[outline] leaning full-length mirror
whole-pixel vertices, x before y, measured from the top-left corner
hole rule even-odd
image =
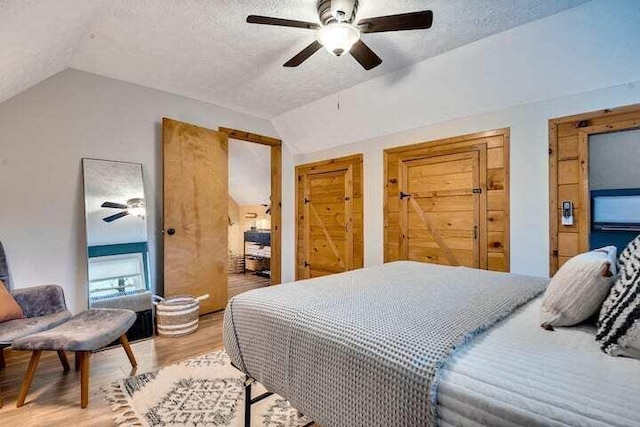
[[[83,159],[83,167],[88,264],[88,289],[89,305],[103,305],[109,301],[143,293],[151,289],[149,270],[148,243],[145,200],[142,169],[142,164],[90,159]]]

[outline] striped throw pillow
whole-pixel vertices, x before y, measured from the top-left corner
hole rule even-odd
[[[619,273],[626,264],[631,257],[632,254],[640,251],[640,234],[634,239],[632,240],[620,254],[618,258],[617,265],[617,269]]]
[[[624,356],[640,358],[640,250],[631,253],[617,277],[615,284],[600,313],[596,338],[604,352],[616,356]]]
[[[616,304],[618,298],[626,286],[624,280],[620,280],[616,280],[608,296],[603,303],[600,312],[598,323],[599,325],[602,321],[606,313],[612,313]],[[617,279],[624,274],[624,270],[632,255],[632,254],[636,253],[640,254],[640,235],[634,239],[621,251],[617,261]]]

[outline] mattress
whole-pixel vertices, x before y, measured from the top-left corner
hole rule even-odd
[[[404,261],[243,293],[230,301],[224,316],[224,339],[225,347],[234,364],[270,390],[288,399],[293,406],[325,427],[360,426],[390,426],[415,427],[436,424],[437,374],[454,349],[541,293],[547,287],[548,279],[485,271],[461,267],[450,267]]]
[[[538,297],[455,353],[441,372],[438,397],[439,425],[447,426],[640,426],[640,360],[610,356],[601,352],[595,340],[595,326],[588,325],[547,331],[539,327],[538,318],[542,299]]]

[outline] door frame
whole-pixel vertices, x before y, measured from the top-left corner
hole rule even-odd
[[[591,215],[591,204],[589,188],[589,137],[594,135],[629,130],[640,129],[640,104],[633,105],[578,114],[549,120],[549,220],[550,224],[549,259],[550,275],[554,274],[561,265],[559,249],[560,244],[559,211],[560,206],[559,188],[560,184],[559,179],[560,161],[566,161],[577,160],[578,168],[578,191],[577,198],[579,209],[576,246],[577,253],[589,251],[589,246]],[[565,156],[561,154],[570,143],[564,141],[559,131],[559,126],[574,123],[577,130],[577,157]]]
[[[282,256],[281,257],[282,239],[282,141],[279,139],[244,131],[231,128],[219,127],[218,131],[227,134],[228,138],[268,146],[270,147],[271,154],[270,158],[271,172],[271,262],[270,270],[271,274],[271,285],[281,284],[281,280]]]
[[[362,240],[362,249],[364,246],[364,197],[363,198],[364,183],[363,156],[362,153],[338,158],[297,165],[296,164],[295,171],[296,180],[295,182],[296,192],[294,201],[295,203],[295,220],[294,224],[295,232],[295,274],[296,280],[302,280],[299,273],[300,267],[298,264],[298,259],[301,248],[299,245],[300,241],[300,235],[299,226],[300,216],[304,214],[308,217],[307,212],[300,212],[299,202],[299,188],[298,181],[302,173],[305,173],[305,180],[308,171],[314,174],[328,173],[338,170],[347,170],[347,181],[350,177],[352,184],[355,180],[355,171],[357,166],[360,173],[359,181],[359,187],[355,188],[353,183],[350,196],[350,210],[353,211],[353,203],[358,197],[361,201],[362,205],[360,212],[361,217],[359,223],[361,228],[360,233]],[[358,256],[352,255],[351,260],[346,264],[353,269],[362,268],[364,264],[364,250]],[[352,237],[346,244],[355,251],[355,243]],[[352,222],[350,226],[353,233],[350,233],[353,238],[356,231],[355,226]],[[305,231],[309,229],[305,225]],[[305,211],[309,210],[305,207]]]
[[[390,191],[398,185],[397,179],[390,179],[390,158],[428,157],[435,156],[443,152],[450,153],[464,151],[479,150],[481,158],[485,153],[487,168],[480,170],[480,180],[489,187],[493,180],[492,170],[502,170],[504,199],[493,198],[489,188],[482,189],[487,193],[486,204],[481,204],[480,210],[486,212],[486,227],[482,227],[480,231],[480,245],[487,248],[487,268],[491,270],[499,269],[494,264],[491,257],[492,239],[494,234],[501,235],[504,260],[498,271],[510,271],[510,128],[501,128],[493,130],[484,131],[441,139],[385,149],[384,154],[383,210],[384,262],[389,262],[394,260],[390,253],[389,242],[390,203],[391,197],[398,198],[397,193]],[[498,136],[502,137],[502,144],[503,154],[501,158],[496,158],[487,152],[495,147],[486,140]],[[501,231],[492,230],[490,225],[502,220],[504,229]],[[496,217],[491,213],[495,210],[499,212],[500,217]],[[500,206],[500,211],[494,208]],[[502,166],[495,166],[496,162]]]

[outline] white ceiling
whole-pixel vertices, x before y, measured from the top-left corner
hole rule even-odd
[[[350,57],[336,58],[322,50],[297,69],[285,69],[281,65],[315,38],[313,31],[280,27],[258,26],[245,23],[247,14],[259,14],[318,22],[314,0],[152,0],[0,0],[0,102],[69,66],[91,72],[194,98],[258,116],[269,118],[388,72],[399,69],[485,37],[544,17],[584,3],[589,0],[361,0],[359,18],[430,9],[434,11],[434,24],[431,30],[364,35],[364,40],[385,60],[381,66],[366,72]]]

